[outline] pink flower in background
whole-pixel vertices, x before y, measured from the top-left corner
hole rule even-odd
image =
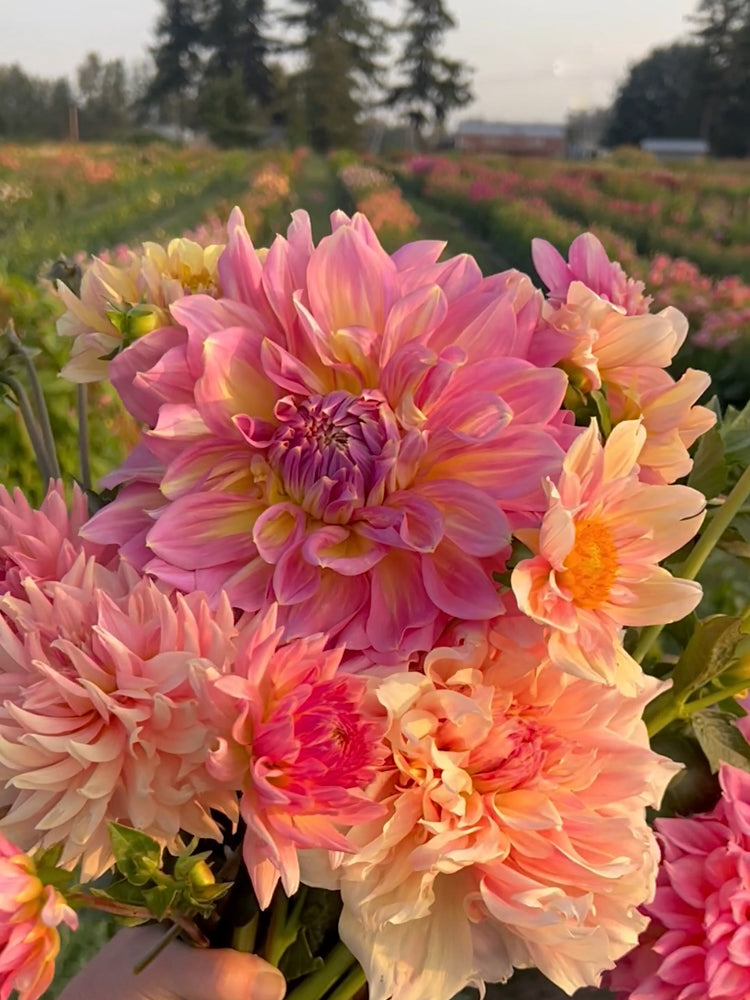
[[[624,310],[627,315],[638,315],[648,312],[652,297],[644,295],[645,286],[643,282],[628,277],[619,263],[610,261],[600,240],[592,233],[584,233],[573,240],[570,246],[567,263],[553,245],[545,240],[538,238],[532,239],[532,257],[537,273],[549,290],[548,297],[552,304],[558,306],[565,302],[571,282],[579,281],[603,299]]]
[[[0,594],[24,595],[22,581],[27,576],[37,581],[58,580],[73,564],[79,552],[84,551],[88,555],[100,554],[101,547],[85,541],[79,536],[79,531],[88,518],[86,496],[74,484],[70,513],[67,507],[62,484],[58,482],[51,482],[41,507],[36,511],[18,488],[11,494],[0,484]]]
[[[547,660],[539,626],[510,613],[493,624],[458,625],[424,660],[423,672],[400,673],[369,681],[387,721],[386,742],[391,752],[369,794],[388,808],[386,819],[355,827],[349,836],[359,847],[354,856],[331,856],[332,870],[319,855],[305,858],[304,879],[340,887],[344,904],[339,933],[365,969],[372,1000],[448,1000],[466,985],[508,980],[514,968],[536,967],[567,992],[598,983],[599,974],[630,948],[647,922],[635,908],[652,897],[659,851],[645,820],[645,805],[656,805],[677,766],[651,751],[641,716],[644,705],[662,686],[650,677],[632,700],[562,672]]]
[[[33,861],[0,834],[0,1000],[8,1000],[12,992],[17,991],[18,1000],[38,1000],[50,986],[54,973],[55,961],[60,949],[58,926],[63,922],[75,931],[78,925],[77,917],[59,892],[51,886],[44,886],[38,877]]]
[[[750,812],[750,774],[723,763],[720,773],[722,798],[711,812],[684,818],[658,819],[655,824],[664,849],[655,898],[641,908],[653,921],[640,944],[619,963],[608,984],[623,1000],[745,1000],[750,994]]]
[[[532,522],[545,506],[541,478],[560,469],[563,448],[578,433],[559,411],[565,387],[564,373],[525,361],[539,315],[541,297],[517,271],[485,278],[467,255],[436,264],[443,243],[413,243],[386,255],[365,217],[334,214],[333,232],[314,247],[307,214],[296,212],[286,240],[279,236],[265,255],[257,255],[237,210],[218,269],[224,299],[195,294],[171,305],[171,313],[187,332],[167,327],[144,337],[112,361],[112,378],[129,410],[148,419],[140,456],[161,467],[157,496],[143,509],[136,533],[151,554],[137,565],[178,588],[204,590],[214,597],[224,588],[234,606],[251,612],[276,602],[287,639],[321,632],[378,662],[394,663],[429,645],[450,617],[490,618],[502,610],[492,572],[504,568],[511,524]],[[88,538],[122,543],[122,507],[132,516],[131,498],[155,489],[153,470],[125,473],[122,494],[86,527]]]
[[[231,676],[218,677],[213,686],[224,699],[223,724],[217,723],[220,745],[209,753],[209,772],[222,783],[241,790],[240,812],[247,825],[243,846],[244,859],[261,907],[268,907],[279,878],[288,896],[299,889],[298,847],[349,851],[353,849],[341,829],[383,816],[384,810],[365,796],[363,790],[374,778],[385,754],[381,740],[382,726],[363,711],[364,679],[338,671],[342,650],[323,650],[328,637],[320,635],[280,646],[281,630],[276,628],[276,607],[269,610],[248,620],[240,630],[237,659]],[[223,702],[207,687],[207,700],[215,704]]]
[[[84,880],[98,876],[113,863],[106,823],[114,820],[138,828],[165,843],[175,843],[181,831],[220,839],[219,829],[208,811],[215,808],[236,819],[236,797],[207,774],[204,761],[214,734],[196,690],[201,677],[227,671],[234,654],[234,619],[226,601],[212,613],[200,593],[170,598],[156,582],[141,578],[124,564],[114,573],[81,556],[61,581],[40,585],[27,578],[24,599],[7,596],[0,601],[0,687],[5,697],[0,714],[0,829],[27,850],[63,843],[62,865],[71,867],[80,861]]]
[[[619,686],[630,694],[644,681],[640,668],[619,645],[620,627],[677,621],[696,607],[702,594],[699,583],[677,579],[657,564],[692,538],[702,523],[705,503],[703,494],[686,486],[656,486],[639,482],[637,460],[646,435],[638,421],[627,421],[615,427],[604,446],[594,422],[571,446],[558,481],[548,480],[549,505],[540,530],[519,533],[536,555],[520,562],[511,575],[512,588],[522,611],[544,626],[551,660],[566,671]]]

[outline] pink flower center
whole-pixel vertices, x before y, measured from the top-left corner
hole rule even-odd
[[[398,452],[400,436],[394,415],[380,393],[370,390],[357,397],[340,389],[322,396],[316,395],[301,399],[290,396],[280,399],[275,406],[275,415],[279,423],[269,442],[268,462],[281,477],[286,494],[314,517],[339,524],[357,507],[382,501]]]

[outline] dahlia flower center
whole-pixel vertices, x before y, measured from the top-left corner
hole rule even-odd
[[[188,265],[184,264],[180,266],[178,278],[186,294],[192,294],[203,293],[212,294],[218,289],[214,278],[205,267],[199,272],[192,271]]]
[[[585,519],[576,523],[574,547],[565,559],[566,569],[561,575],[561,582],[569,591],[575,603],[584,608],[593,608],[604,602],[609,594],[617,573],[618,566],[617,551],[610,529],[599,521]]]
[[[381,502],[396,459],[400,437],[394,415],[381,395],[373,390],[357,397],[345,391],[334,391],[323,396],[315,395],[301,399],[289,395],[276,403],[275,415],[279,423],[270,440],[267,460],[281,478],[285,493],[314,517],[335,522],[341,521],[341,509]]]
[[[492,732],[484,744],[472,753],[471,768],[474,787],[480,792],[505,792],[528,785],[542,769],[545,757],[544,742],[545,730],[536,723],[516,717],[496,720]]]

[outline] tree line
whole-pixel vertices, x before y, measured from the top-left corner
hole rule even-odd
[[[646,138],[701,138],[707,141],[712,152],[720,156],[741,157],[750,156],[750,0],[701,0],[693,18],[690,40],[655,49],[631,68],[620,88],[604,122],[603,143],[607,146],[636,145]]]
[[[376,10],[378,0],[286,0],[285,7],[272,15],[267,0],[162,0],[149,69],[129,74],[121,60],[104,61],[92,53],[78,70],[74,87],[66,79],[46,80],[30,77],[19,66],[0,67],[0,139],[64,138],[68,132],[68,107],[76,105],[81,139],[128,138],[139,128],[161,125],[201,132],[222,145],[253,145],[275,134],[320,150],[357,144],[363,118],[387,107],[410,124],[419,137],[428,129],[440,131],[449,112],[471,101],[470,68],[443,53],[444,37],[456,24],[442,0],[402,0],[402,17],[394,24]]]

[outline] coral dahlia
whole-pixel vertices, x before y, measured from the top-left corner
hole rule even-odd
[[[659,849],[645,819],[645,806],[657,803],[676,766],[651,751],[640,713],[661,684],[649,678],[641,694],[631,699],[560,671],[547,659],[539,627],[510,613],[494,622],[459,626],[424,658],[423,669],[369,682],[386,718],[389,757],[368,794],[388,808],[386,819],[353,828],[350,837],[359,848],[354,856],[330,856],[331,870],[319,855],[305,858],[304,879],[340,887],[344,906],[339,933],[365,969],[372,1000],[448,1000],[466,985],[507,980],[515,968],[536,967],[567,992],[598,983],[600,974],[635,943],[647,920],[635,908],[653,895]]]
[[[0,1000],[7,1000],[13,991],[17,991],[18,1000],[38,1000],[48,988],[53,978],[55,961],[60,949],[58,926],[63,922],[75,931],[78,918],[59,892],[52,886],[44,886],[38,877],[33,860],[0,834]]]
[[[674,578],[659,562],[691,539],[703,521],[705,499],[701,493],[686,486],[645,484],[639,481],[637,460],[647,434],[637,420],[618,424],[603,445],[595,422],[571,445],[558,481],[547,480],[548,505],[540,530],[518,533],[536,555],[517,564],[510,580],[521,611],[545,626],[550,658],[562,668],[584,677],[597,678],[631,693],[643,681],[640,668],[619,645],[620,627],[676,621],[694,609],[702,596],[699,583]]]

